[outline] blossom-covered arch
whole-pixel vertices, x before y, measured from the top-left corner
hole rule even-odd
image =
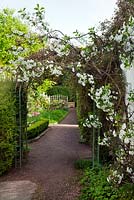
[[[18,85],[25,84],[28,86],[33,80],[43,78],[49,74],[57,76],[58,75],[62,75],[62,71],[69,70],[75,79],[76,87],[78,91],[78,95],[83,94],[80,100],[81,104],[79,106],[81,111],[80,115],[84,118],[81,126],[88,130],[87,132],[90,133],[90,128],[93,127],[93,129],[99,128],[101,131],[100,140],[101,138],[100,144],[107,146],[115,162],[116,170],[112,170],[108,180],[113,180],[119,184],[128,176],[132,182],[134,174],[133,168],[134,142],[133,129],[134,131],[133,123],[130,118],[125,100],[126,91],[125,78],[122,71],[122,67],[132,67],[134,62],[133,48],[134,38],[134,20],[132,12],[133,8],[129,2],[123,4],[123,1],[119,1],[119,5],[121,8],[114,20],[117,22],[124,5],[127,5],[128,9],[123,16],[116,25],[112,24],[107,29],[102,31],[102,36],[98,35],[94,28],[90,28],[88,34],[81,34],[77,31],[75,32],[73,37],[67,36],[56,30],[52,31],[44,20],[44,9],[38,5],[35,9],[35,13],[31,18],[25,11],[25,9],[20,11],[22,17],[31,24],[38,33],[37,37],[42,41],[45,41],[45,45],[38,52],[23,58],[20,54],[27,49],[22,48],[20,49],[20,45],[16,47],[15,51],[17,54],[17,58],[10,63],[13,67],[12,73],[16,80]],[[81,115],[84,109],[86,115]],[[28,37],[27,34],[22,34],[24,37]],[[85,105],[85,103],[90,102],[90,105]],[[129,100],[133,99],[131,94]],[[16,32],[15,34],[21,34],[20,32]],[[97,112],[94,112],[94,106]],[[100,141],[98,137],[96,141]],[[83,98],[84,95],[87,98]]]

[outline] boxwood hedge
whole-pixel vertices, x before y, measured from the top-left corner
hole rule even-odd
[[[42,133],[42,132],[48,128],[49,120],[45,119],[41,121],[38,121],[33,124],[29,127],[27,129],[27,137],[28,139],[32,139],[36,137]]]

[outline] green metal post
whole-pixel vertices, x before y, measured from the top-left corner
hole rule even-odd
[[[98,128],[98,132],[97,145],[97,162],[99,166],[99,164],[100,160],[99,162],[100,153],[99,142],[100,132],[100,128]]]
[[[92,140],[93,138],[92,145],[92,165],[94,169],[95,157],[95,128],[93,126],[93,136]],[[95,103],[93,103],[93,115],[95,115]]]
[[[22,165],[22,112],[21,108],[22,100],[21,102],[22,94],[22,86],[20,83],[19,90],[19,163],[20,161],[19,165],[20,163],[20,169]]]

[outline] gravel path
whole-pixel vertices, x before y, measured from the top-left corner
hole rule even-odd
[[[35,142],[30,145],[32,149],[29,155],[28,160],[21,169],[13,169],[7,174],[1,177],[0,181],[13,180],[30,180],[38,183],[42,186],[45,193],[45,200],[74,200],[78,197],[80,188],[77,178],[79,173],[74,167],[74,163],[76,159],[90,157],[91,153],[89,147],[89,146],[79,143],[79,129],[77,125],[76,114],[75,109],[71,109],[68,115],[60,124],[51,126],[45,135]]]

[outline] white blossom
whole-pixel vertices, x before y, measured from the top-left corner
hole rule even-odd
[[[127,166],[127,170],[126,171],[131,174],[133,171],[133,169],[128,167]]]

